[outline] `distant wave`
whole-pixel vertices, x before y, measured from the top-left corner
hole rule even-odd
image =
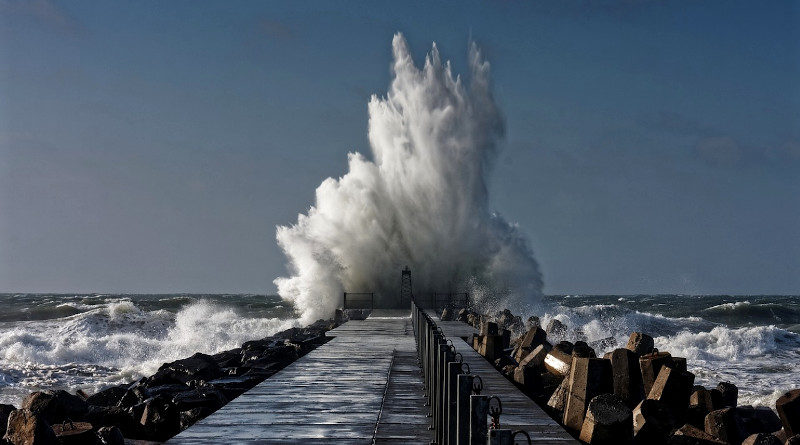
[[[277,318],[253,318],[239,308],[203,300],[186,304],[176,312],[160,309],[147,311],[128,299],[120,299],[91,308],[83,312],[57,319],[8,323],[0,326],[0,386],[23,388],[47,386],[80,387],[92,390],[118,382],[127,381],[155,372],[162,363],[189,356],[199,351],[211,354],[240,346],[245,341],[264,337],[297,324],[295,319]],[[0,403],[6,397],[16,401],[14,391],[0,391]]]

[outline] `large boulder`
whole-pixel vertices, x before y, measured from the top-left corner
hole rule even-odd
[[[718,439],[724,442],[735,445],[739,445],[747,436],[736,414],[735,408],[725,408],[713,411],[708,414],[705,419],[705,432]]]
[[[58,445],[59,441],[48,422],[28,409],[13,410],[9,415],[6,432],[4,439],[15,445]]]
[[[180,431],[180,423],[179,412],[174,403],[162,396],[158,396],[150,399],[144,403],[144,407],[139,421],[144,438],[152,440],[165,441],[173,436]]]
[[[776,402],[776,409],[786,432],[788,437],[800,434],[800,389],[794,389],[783,394]]]
[[[664,444],[667,440],[669,433],[675,424],[675,420],[672,414],[665,404],[659,401],[650,399],[645,399],[636,406],[633,411],[633,422],[635,442],[639,444],[646,444],[651,445]]]
[[[100,391],[88,397],[86,401],[89,405],[102,406],[116,406],[127,390],[127,385],[118,385]]]
[[[569,379],[569,390],[564,415],[564,423],[568,428],[579,431],[582,427],[586,410],[590,401],[597,395],[613,392],[611,361],[605,359],[573,357]]]
[[[613,392],[618,396],[630,407],[634,407],[645,397],[643,386],[641,373],[639,365],[638,356],[632,351],[626,348],[618,348],[612,352],[610,359],[612,364],[613,378]]]
[[[633,332],[630,337],[628,342],[625,348],[640,356],[652,353],[654,348],[654,341],[652,337],[646,334],[639,332]]]
[[[671,445],[726,445],[726,443],[691,425],[685,424],[673,433],[668,442]]]
[[[621,398],[613,394],[602,394],[593,398],[589,404],[585,418],[580,433],[580,440],[586,443],[594,445],[603,444],[614,445],[618,444],[622,445],[632,443],[633,439],[632,411]]]
[[[738,398],[738,388],[733,383],[727,382],[722,382],[718,384],[717,389],[720,393],[720,400],[721,404],[720,408],[729,407],[736,407]]]
[[[102,427],[97,430],[96,434],[97,438],[97,442],[101,445],[125,445],[125,440],[121,431],[119,428],[112,426],[108,427]]]
[[[763,433],[759,433],[757,434],[753,434],[747,437],[742,443],[742,445],[783,445],[781,441],[775,436],[771,434]]]
[[[68,419],[75,421],[82,419],[88,410],[88,403],[82,398],[62,390],[55,391],[40,391],[29,394],[24,400],[22,404],[22,409],[27,409],[47,422],[51,424],[61,422]]]
[[[164,364],[159,369],[149,380],[151,385],[158,385],[172,383],[180,383],[185,384],[192,380],[203,380],[207,381],[222,377],[222,370],[215,360],[211,356],[201,353],[197,353],[188,358]]]
[[[567,332],[567,326],[557,319],[552,319],[548,324],[545,330],[549,337],[555,337],[560,338],[565,336]]]
[[[16,409],[13,405],[0,404],[0,438],[2,438],[6,431],[7,424],[10,413]]]

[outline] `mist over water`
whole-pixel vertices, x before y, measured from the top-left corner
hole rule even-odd
[[[315,203],[306,214],[299,215],[295,225],[277,227],[277,240],[288,259],[291,276],[275,279],[281,297],[294,303],[304,322],[331,316],[342,301],[342,292],[376,292],[376,304],[391,305],[397,302],[401,268],[407,264],[412,270],[415,295],[430,292],[469,292],[478,299],[503,293],[531,303],[541,295],[542,280],[537,263],[527,243],[518,230],[490,209],[487,182],[504,130],[503,118],[492,96],[489,66],[473,43],[469,49],[469,80],[454,75],[449,62],[443,62],[434,43],[421,69],[415,65],[404,37],[398,33],[393,40],[393,79],[386,97],[372,96],[369,105],[369,139],[373,160],[355,152],[348,155],[349,171],[338,179],[328,178],[317,188]]]

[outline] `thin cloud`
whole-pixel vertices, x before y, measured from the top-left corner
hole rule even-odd
[[[0,0],[0,14],[6,17],[7,22],[12,22],[18,20],[32,20],[57,32],[72,36],[77,36],[85,32],[85,28],[81,23],[50,0]]]

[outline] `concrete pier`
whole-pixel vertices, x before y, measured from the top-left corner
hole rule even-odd
[[[434,439],[429,427],[432,418],[426,417],[431,407],[426,407],[422,376],[417,359],[417,350],[409,311],[375,311],[368,319],[360,321],[350,321],[327,333],[332,339],[173,438],[169,443],[180,444],[256,443],[273,444],[299,443],[308,444],[430,443]],[[499,396],[503,402],[502,428],[526,429],[535,443],[555,443],[563,445],[574,441],[563,429],[461,339],[473,333],[473,328],[461,322],[442,322],[436,319],[443,333],[453,339],[453,344],[473,373],[480,375],[484,385],[484,394]]]

